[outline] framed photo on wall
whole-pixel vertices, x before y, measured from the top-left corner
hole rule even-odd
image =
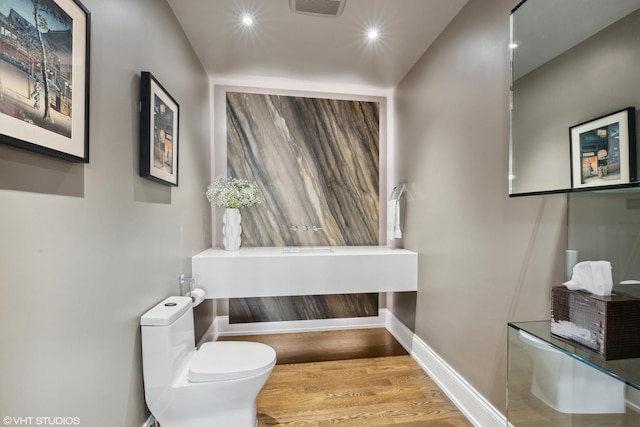
[[[570,127],[572,188],[583,188],[627,184],[636,180],[636,146],[635,123],[635,107],[629,107],[623,110],[574,126]]]
[[[87,163],[89,159],[89,86],[90,12],[77,0],[2,0],[0,4],[0,142],[77,162]]]
[[[178,186],[179,122],[179,105],[155,78],[150,72],[141,72],[141,111],[140,134],[140,176],[148,178],[167,185]]]

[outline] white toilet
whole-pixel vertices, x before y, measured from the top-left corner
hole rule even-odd
[[[162,427],[205,427],[222,426],[253,427],[257,426],[256,398],[275,366],[276,356],[274,349],[261,343],[241,342],[210,342],[203,344],[199,350],[195,349],[192,301],[190,297],[174,296],[166,299],[141,316],[141,330],[145,399],[151,412]]]
[[[625,384],[606,374],[557,350],[548,343],[520,330],[520,338],[531,358],[533,363],[533,371],[531,393],[556,411],[564,413],[581,414],[625,413]]]

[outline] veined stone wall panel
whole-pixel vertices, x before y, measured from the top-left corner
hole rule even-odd
[[[242,246],[336,246],[377,245],[379,241],[379,103],[372,102],[229,92],[226,97],[227,117],[227,175],[256,181],[262,193],[263,204],[242,210]],[[320,231],[313,232],[312,225],[322,227]],[[298,225],[298,232],[289,230],[294,225]],[[310,228],[307,232],[302,229],[305,224]]]

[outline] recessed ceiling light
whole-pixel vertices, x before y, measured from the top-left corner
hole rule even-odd
[[[376,29],[371,29],[367,31],[367,36],[369,40],[375,40],[379,38],[380,34],[378,30]]]
[[[249,26],[253,25],[254,21],[252,17],[250,15],[246,14],[242,16],[242,22],[245,26]]]

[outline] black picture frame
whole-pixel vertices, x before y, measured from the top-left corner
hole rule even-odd
[[[147,178],[166,185],[178,186],[179,148],[179,105],[150,72],[141,72],[140,142],[140,176]]]
[[[628,184],[637,181],[636,137],[635,120],[635,107],[629,107],[622,110],[570,127],[571,176],[572,188],[576,189],[581,188],[613,186]]]
[[[0,112],[0,142],[33,151],[80,163],[89,163],[89,108],[90,34],[91,14],[78,0],[42,0],[34,3],[30,0],[6,0],[10,8],[7,16],[0,16]],[[37,13],[39,20],[33,17]]]

